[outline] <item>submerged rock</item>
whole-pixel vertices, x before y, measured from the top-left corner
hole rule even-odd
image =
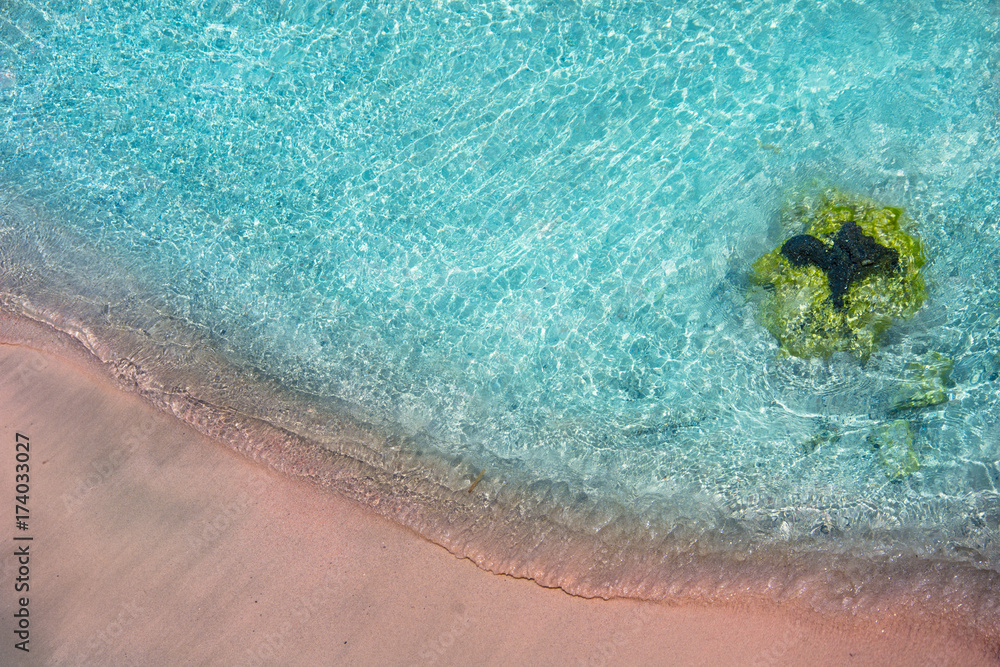
[[[832,245],[828,246],[815,237],[803,234],[790,238],[781,248],[782,254],[796,267],[811,265],[818,267],[826,274],[832,302],[835,308],[842,310],[844,306],[844,295],[852,284],[874,274],[899,270],[898,251],[880,245],[871,237],[864,234],[860,226],[851,220],[844,222],[834,238]]]
[[[899,480],[908,477],[919,469],[919,462],[913,446],[914,435],[909,423],[905,420],[900,419],[877,427],[868,435],[868,442],[877,453],[880,461],[888,477],[892,480]]]
[[[891,410],[916,409],[940,404],[949,400],[947,389],[950,379],[950,373],[953,367],[953,359],[935,351],[922,356],[918,361],[907,364],[905,380],[897,389],[892,400]]]
[[[865,359],[876,349],[879,338],[897,317],[910,317],[919,309],[926,297],[926,287],[919,270],[926,260],[919,240],[912,232],[912,223],[899,208],[881,206],[869,200],[828,189],[813,201],[793,208],[789,226],[801,230],[777,248],[759,258],[752,267],[751,278],[759,291],[758,321],[778,339],[784,354],[802,357],[824,357],[838,351],[848,351]]]
[[[835,427],[828,428],[826,427],[821,427],[808,439],[801,443],[802,449],[805,454],[811,454],[824,445],[831,445],[836,443],[840,440],[840,436]]]

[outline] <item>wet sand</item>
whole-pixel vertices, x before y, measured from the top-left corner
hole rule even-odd
[[[17,434],[30,440],[29,530],[15,531],[14,516],[5,521],[0,664],[525,664],[737,664],[744,665],[997,664],[966,637],[891,616],[872,623],[760,608],[677,606],[630,600],[584,599],[525,580],[491,574],[354,503],[246,459],[119,389],[77,357],[0,344],[0,437],[3,441],[3,488],[12,494]],[[14,649],[16,597],[12,590],[17,568],[14,533],[30,537],[30,654]]]

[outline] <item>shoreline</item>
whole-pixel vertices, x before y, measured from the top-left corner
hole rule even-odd
[[[0,366],[21,383],[4,383],[0,396],[6,417],[2,426],[6,440],[18,429],[29,431],[42,477],[36,486],[38,583],[32,601],[38,664],[77,664],[80,657],[131,664],[183,659],[244,664],[307,664],[316,660],[376,660],[394,664],[429,664],[471,660],[568,659],[593,664],[646,662],[670,650],[680,663],[725,660],[740,664],[793,664],[797,662],[875,664],[891,659],[920,665],[942,656],[969,664],[990,664],[988,655],[971,650],[962,637],[909,626],[903,617],[866,630],[818,616],[804,619],[781,611],[735,606],[674,605],[630,600],[588,600],[521,579],[491,574],[362,507],[299,480],[291,480],[243,458],[66,359],[18,346],[0,347]],[[0,653],[10,658],[10,641]]]
[[[898,522],[892,513],[872,513],[865,524],[852,520],[851,530],[816,531],[808,507],[774,505],[756,518],[736,517],[723,505],[690,498],[653,499],[581,493],[573,479],[531,470],[527,465],[469,449],[449,454],[429,437],[411,437],[363,407],[296,391],[251,363],[227,358],[207,331],[189,322],[121,265],[103,277],[80,275],[31,260],[30,243],[19,251],[27,263],[8,268],[0,301],[0,341],[25,344],[69,360],[206,437],[295,481],[305,482],[356,503],[489,572],[526,579],[585,598],[656,600],[679,605],[725,605],[821,614],[829,622],[879,626],[896,613],[928,627],[947,628],[995,651],[1000,644],[1000,579],[995,550],[980,552],[952,540],[959,526],[947,526],[944,536]],[[968,516],[987,532],[998,518],[995,493]],[[51,226],[44,213],[18,197],[9,215]],[[75,260],[89,267],[111,262],[83,246],[75,246]]]
[[[0,362],[7,380],[0,389],[4,439],[28,428],[43,475],[33,490],[38,518],[39,573],[40,592],[33,595],[35,631],[48,664],[74,664],[78,655],[119,656],[125,664],[193,656],[176,651],[186,634],[212,636],[201,628],[214,628],[222,637],[199,649],[198,659],[263,664],[275,661],[376,660],[397,664],[509,659],[500,650],[514,641],[524,658],[572,659],[590,664],[653,661],[669,645],[686,662],[726,660],[740,664],[794,664],[800,661],[867,664],[904,660],[915,665],[945,659],[966,664],[991,664],[989,636],[979,646],[970,634],[884,603],[873,606],[884,611],[873,615],[805,613],[795,601],[766,603],[739,594],[724,603],[675,605],[642,601],[585,599],[523,579],[492,574],[367,509],[304,480],[290,478],[247,459],[115,386],[80,347],[41,351],[8,342],[24,333],[3,317]],[[237,590],[266,590],[275,613],[254,615],[264,593],[255,593],[256,602],[231,592],[233,576],[242,581]],[[343,626],[350,653],[337,654],[324,628]],[[507,609],[511,616],[498,624],[490,609]]]

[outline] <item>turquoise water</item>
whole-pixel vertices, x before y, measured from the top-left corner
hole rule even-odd
[[[1000,285],[1000,33],[996,2],[816,1],[684,2],[169,3],[7,3],[0,24],[0,195],[6,211],[0,226],[0,283],[7,307],[82,332],[95,322],[143,332],[155,343],[183,335],[221,352],[235,366],[390,436],[395,451],[433,453],[460,471],[442,485],[461,491],[484,469],[481,492],[496,495],[507,478],[548,497],[613,499],[665,535],[681,525],[725,541],[728,530],[755,544],[806,540],[814,550],[837,549],[830,540],[889,547],[1000,569]],[[780,357],[776,342],[755,320],[746,280],[749,263],[784,239],[777,221],[782,206],[821,182],[907,208],[929,252],[927,304],[914,319],[896,324],[866,364],[845,355],[813,362]],[[898,417],[887,410],[907,364],[932,350],[955,359],[948,403],[905,414],[915,432],[920,472],[890,484],[865,439],[872,428]],[[840,436],[809,454],[803,443],[824,430]],[[217,395],[242,391],[216,383]]]

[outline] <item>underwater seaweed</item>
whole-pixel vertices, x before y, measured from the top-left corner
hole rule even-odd
[[[794,206],[796,224],[804,230],[754,261],[750,278],[757,287],[757,320],[780,342],[782,354],[800,357],[825,357],[837,351],[849,351],[864,360],[877,348],[879,339],[896,318],[908,318],[917,312],[926,298],[926,287],[920,269],[926,261],[921,243],[913,231],[913,224],[899,208],[882,206],[869,200],[830,188],[822,193],[818,206]]]

